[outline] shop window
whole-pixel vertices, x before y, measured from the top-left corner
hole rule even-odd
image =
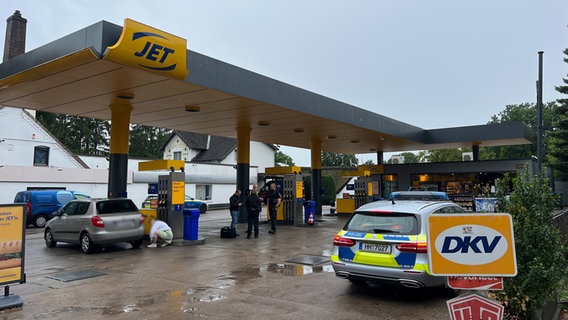
[[[49,164],[49,147],[45,146],[37,146],[34,148],[34,152],[33,165],[36,166],[48,166]]]

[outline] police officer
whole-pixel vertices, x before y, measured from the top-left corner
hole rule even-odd
[[[281,205],[282,197],[280,193],[276,188],[276,183],[273,181],[269,183],[269,190],[267,194],[269,210],[269,215],[271,222],[271,230],[269,230],[270,235],[276,233],[276,228],[277,208]]]

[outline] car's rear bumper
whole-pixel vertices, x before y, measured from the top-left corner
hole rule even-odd
[[[422,270],[406,269],[393,268],[359,264],[340,261],[334,261],[332,265],[335,272],[336,276],[349,279],[370,280],[401,285],[407,287],[419,288],[424,287],[438,287],[446,285],[446,277],[437,276],[433,276]]]
[[[144,236],[144,225],[142,225],[136,229],[115,231],[111,231],[101,230],[94,232],[90,232],[91,239],[95,244],[99,244],[101,245],[119,242],[128,242],[142,239]]]

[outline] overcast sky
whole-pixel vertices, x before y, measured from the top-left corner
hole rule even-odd
[[[563,50],[568,48],[568,1],[564,0],[462,0],[421,0],[283,1],[265,0],[243,1],[230,0],[216,1],[172,0],[165,2],[158,1],[102,0],[94,1],[72,0],[33,1],[21,0],[0,0],[0,18],[5,20],[18,9],[28,21],[26,50],[31,50],[99,21],[105,20],[122,26],[126,17],[187,39],[189,49],[325,96],[426,129],[484,124],[510,104],[536,103],[536,81],[538,77],[538,51],[544,51],[543,100],[547,102],[563,97],[554,89],[568,76],[568,64],[564,62]],[[283,147],[283,152],[291,156],[298,165],[310,166],[309,150]],[[360,156],[361,162],[372,158],[376,163],[376,154]]]

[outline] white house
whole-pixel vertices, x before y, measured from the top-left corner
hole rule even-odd
[[[106,197],[108,186],[108,161],[106,157],[86,156],[74,156],[67,150],[28,112],[18,108],[0,107],[0,203],[12,203],[16,192],[32,187],[59,187],[83,192],[95,197]],[[186,160],[186,194],[199,199],[205,199],[214,204],[225,204],[236,187],[236,139],[181,132],[174,132],[164,147],[164,158]],[[128,197],[140,204],[147,195],[148,184],[157,182],[159,176],[168,172],[138,172],[138,163],[148,159],[128,159],[127,189]],[[257,181],[259,175],[265,168],[274,166],[274,158],[275,146],[251,141],[251,155],[249,180],[251,184]]]

